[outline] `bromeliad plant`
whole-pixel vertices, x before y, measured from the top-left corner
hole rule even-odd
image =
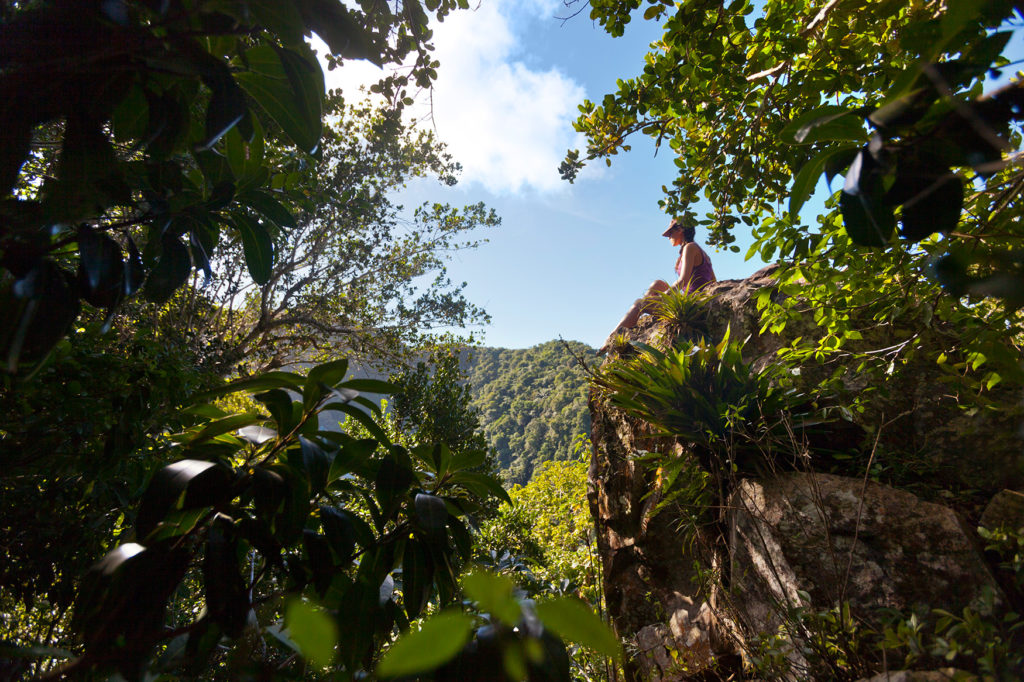
[[[383,644],[416,619],[431,601],[440,607],[455,600],[457,568],[472,552],[467,517],[479,511],[490,496],[509,500],[497,479],[475,471],[486,459],[482,450],[454,454],[443,444],[405,448],[392,443],[370,414],[380,409],[359,392],[389,393],[391,385],[367,379],[346,379],[347,360],[312,367],[307,376],[286,372],[271,372],[225,385],[201,396],[207,401],[241,391],[249,392],[264,410],[231,414],[206,401],[189,408],[197,423],[170,437],[181,459],[156,471],[144,493],[130,534],[89,571],[78,594],[73,623],[84,640],[84,653],[61,672],[117,671],[131,681],[145,672],[201,671],[212,666],[242,666],[244,674],[284,678],[302,674],[301,658],[315,666],[333,665],[343,679],[370,669]],[[323,426],[331,413],[357,420],[373,437],[359,439]],[[223,652],[244,649],[246,654],[225,658]]]
[[[712,297],[700,291],[687,291],[673,288],[663,293],[653,305],[652,310],[655,317],[673,328],[676,338],[686,338],[694,341],[707,335],[709,331],[708,326],[708,313],[707,304]]]
[[[597,380],[597,385],[607,391],[611,404],[650,423],[659,435],[675,437],[696,445],[703,464],[711,472],[736,471],[745,464],[746,455],[762,449],[759,444],[775,425],[771,420],[787,406],[788,393],[774,384],[770,373],[754,371],[741,357],[742,343],[730,341],[728,330],[723,339],[715,346],[703,339],[683,342],[675,349],[664,351],[638,343],[638,356],[609,363]]]

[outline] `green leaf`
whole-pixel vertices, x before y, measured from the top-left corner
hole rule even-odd
[[[336,453],[329,470],[328,483],[332,482],[347,473],[355,472],[364,477],[369,476],[368,463],[373,453],[379,445],[375,439],[364,439],[356,440],[349,437],[342,445],[340,450]]]
[[[867,135],[859,116],[860,110],[853,110],[838,106],[828,105],[801,114],[787,125],[779,136],[782,141],[789,144],[807,144],[827,140],[865,140]]]
[[[387,435],[368,413],[355,406],[346,403],[338,402],[334,402],[328,404],[321,408],[321,412],[334,411],[342,412],[351,417],[362,424],[379,443],[389,446],[391,442]]]
[[[321,524],[331,549],[341,566],[348,564],[352,559],[354,552],[356,540],[356,533],[349,513],[344,510],[328,506],[321,506],[320,511]]]
[[[274,262],[274,252],[272,239],[266,228],[249,217],[242,214],[233,214],[233,221],[237,228],[241,237],[246,264],[250,274],[255,282],[260,285],[266,284],[270,279]]]
[[[199,393],[192,397],[194,401],[204,401],[245,390],[250,391],[263,391],[277,388],[300,392],[305,381],[305,377],[294,373],[281,371],[273,371],[260,374],[250,378],[241,379],[227,383],[222,386]]]
[[[486,450],[475,450],[471,451],[459,453],[452,458],[452,462],[449,466],[449,471],[454,472],[475,468],[481,466],[486,462],[487,454]]]
[[[247,204],[282,229],[294,228],[298,223],[292,213],[270,194],[264,191],[253,191],[240,198],[241,201]]]
[[[410,631],[401,636],[382,657],[376,671],[380,677],[395,677],[418,674],[429,671],[445,663],[454,657],[468,641],[472,633],[473,619],[469,615],[453,611],[443,611],[425,620],[418,631]]]
[[[619,640],[603,621],[584,603],[573,597],[562,597],[549,601],[538,603],[536,607],[537,614],[545,626],[554,632],[563,639],[574,642],[617,660],[621,659],[622,652]]]
[[[294,417],[293,402],[289,394],[284,390],[276,388],[252,396],[266,407],[277,424],[277,431],[282,434],[288,434],[297,425]]]
[[[464,576],[461,581],[462,586],[468,596],[477,603],[481,611],[489,613],[510,627],[515,627],[522,617],[522,608],[514,596],[515,584],[506,577],[481,569],[475,569],[470,573]]]
[[[404,607],[409,620],[418,617],[430,597],[431,592],[430,588],[434,577],[434,567],[428,550],[419,540],[411,539],[406,543],[402,558],[402,587]]]
[[[280,2],[280,0],[249,0],[248,5],[257,22],[270,32],[274,34],[285,44],[298,44],[302,43],[305,26],[300,13],[294,2]]]
[[[450,480],[453,483],[458,483],[464,485],[476,494],[484,497],[489,494],[508,504],[512,504],[511,499],[499,481],[493,477],[483,474],[474,472],[462,471],[452,476]]]
[[[337,626],[329,614],[320,607],[310,602],[296,598],[288,603],[285,613],[285,623],[289,637],[298,647],[304,658],[316,667],[323,668],[331,665],[335,658],[335,648],[338,642],[338,631]]]
[[[272,47],[263,45],[248,50],[245,57],[252,71],[236,74],[236,80],[284,131],[301,150],[312,153],[318,147],[321,130],[321,113],[319,105],[314,109],[310,103],[317,86],[316,76],[311,65],[295,53],[284,50],[277,51]],[[305,67],[296,68],[289,54],[306,63]],[[283,63],[282,58],[290,62],[287,71]],[[316,97],[322,97],[322,87]]]
[[[170,510],[213,506],[230,494],[231,473],[227,468],[212,462],[197,460],[183,460],[163,467],[154,475],[143,495],[136,521],[136,535],[141,540],[147,537]]]
[[[197,432],[186,432],[184,441],[190,445],[195,445],[211,439],[223,434],[232,432],[244,427],[255,424],[263,420],[262,416],[257,413],[243,413],[233,415],[208,423]]]
[[[423,493],[417,493],[414,499],[414,505],[417,517],[422,525],[431,535],[443,537],[446,525],[448,514],[443,500],[436,496]]]
[[[824,168],[830,159],[837,156],[848,154],[850,150],[858,148],[855,145],[850,145],[823,151],[817,155],[803,166],[795,177],[790,196],[789,212],[794,220],[798,218],[800,210],[813,193]]]
[[[143,293],[147,299],[155,303],[161,304],[166,302],[176,290],[186,282],[191,272],[192,264],[188,249],[181,241],[167,232],[160,240],[161,253],[157,262],[151,271],[143,288]]]
[[[136,140],[142,140],[148,127],[149,111],[148,101],[141,87],[137,84],[133,84],[126,95],[114,109],[111,120],[112,130],[115,140],[124,143]]]
[[[339,383],[347,373],[349,362],[345,358],[317,365],[310,369],[307,375],[307,385],[311,383],[315,384],[322,383],[332,387]]]
[[[78,241],[80,257],[80,279],[85,284],[83,298],[96,307],[111,308],[117,305],[123,298],[125,289],[125,271],[120,245],[105,234],[100,234],[87,225],[81,225],[78,230]]]
[[[395,385],[391,383],[383,381],[371,379],[353,379],[340,384],[337,387],[362,392],[381,394],[392,394],[397,390]]]
[[[326,484],[330,462],[326,452],[317,443],[299,435],[299,440],[302,456],[303,465],[308,475],[311,487],[314,493],[322,492]]]

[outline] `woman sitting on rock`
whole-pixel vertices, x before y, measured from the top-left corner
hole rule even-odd
[[[601,350],[606,352],[614,338],[621,331],[635,326],[642,312],[647,312],[656,299],[671,288],[680,289],[687,292],[695,291],[711,283],[717,281],[709,258],[695,242],[695,228],[687,218],[675,217],[662,235],[668,237],[673,246],[681,246],[675,268],[678,278],[672,286],[660,279],[653,282],[644,296],[636,300]]]

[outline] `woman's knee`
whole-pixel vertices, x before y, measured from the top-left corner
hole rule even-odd
[[[668,290],[671,287],[665,281],[661,280],[655,280],[650,286],[648,290],[648,294],[664,292]]]

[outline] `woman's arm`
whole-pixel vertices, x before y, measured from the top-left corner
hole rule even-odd
[[[691,242],[685,245],[682,252],[682,266],[680,275],[677,281],[673,284],[673,288],[679,289],[685,287],[692,277],[695,269],[698,264],[698,259],[701,253],[699,248],[695,243]]]

